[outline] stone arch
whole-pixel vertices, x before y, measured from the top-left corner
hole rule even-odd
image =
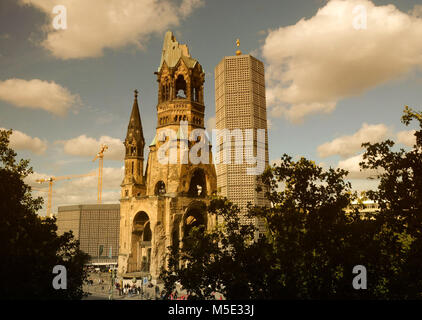
[[[139,211],[135,216],[133,220],[132,229],[132,245],[131,252],[129,257],[128,266],[128,272],[150,272],[151,258],[151,250],[152,234],[149,216],[145,211]]]
[[[154,194],[157,195],[161,195],[166,193],[166,188],[165,183],[161,180],[157,182],[154,189]]]
[[[189,188],[188,192],[189,196],[194,197],[204,197],[207,195],[207,191],[206,174],[203,168],[196,168],[193,173],[190,180]]]
[[[207,215],[206,206],[204,202],[198,201],[193,201],[188,207],[184,215],[183,222],[183,239],[187,236],[193,227],[197,227],[202,226],[207,227]]]

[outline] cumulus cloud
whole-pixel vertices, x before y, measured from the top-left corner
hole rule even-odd
[[[360,94],[374,87],[404,75],[413,69],[422,66],[422,21],[418,13],[420,8],[415,8],[414,12],[408,14],[400,11],[394,5],[376,6],[370,0],[331,0],[310,19],[302,19],[294,25],[289,26],[270,31],[262,48],[263,56],[267,64],[267,97],[272,117],[285,117],[294,122],[299,122],[312,113],[328,113],[334,111],[339,100]],[[353,9],[362,4],[367,14],[367,29],[356,29],[356,20],[360,14]]]
[[[3,100],[15,106],[24,108],[41,109],[52,113],[61,116],[65,115],[70,108],[80,104],[80,96],[73,94],[71,94],[69,90],[57,84],[53,81],[50,82],[37,79],[28,80],[12,78],[4,81],[0,81],[0,100]]]
[[[41,188],[42,190],[42,186],[40,187],[40,184],[35,180],[40,179],[46,178],[51,176],[50,174],[50,176],[46,174],[37,172],[35,172],[31,174],[24,178],[24,182],[29,185],[33,187],[36,186],[34,187]]]
[[[214,116],[215,117],[210,117],[207,121],[207,125],[206,129],[209,130],[217,129],[216,128],[216,117]]]
[[[352,135],[344,136],[337,138],[330,142],[325,143],[319,146],[317,149],[319,156],[325,158],[334,155],[339,155],[342,157],[349,157],[357,153],[361,148],[362,143],[370,142],[371,143],[375,143],[380,142],[384,140],[389,136],[390,132],[387,126],[383,124],[371,125],[364,123],[361,128],[357,132]]]
[[[47,148],[47,141],[41,139],[37,137],[32,137],[22,132],[17,130],[13,130],[12,134],[10,137],[10,147],[16,150],[28,150],[38,155],[44,154]],[[0,128],[0,130],[8,130],[4,128]]]
[[[411,14],[416,17],[422,18],[422,5],[415,5],[413,9],[410,11],[410,15]]]
[[[64,205],[92,204],[97,202],[97,201],[98,175],[76,178],[69,180],[65,180],[54,183],[53,188],[52,208],[53,212],[57,212],[57,207]],[[102,203],[118,203],[120,196],[120,185],[123,179],[124,172],[124,168],[115,168],[105,167],[103,170],[103,174]],[[47,185],[43,186],[35,182],[36,179],[47,178],[52,175],[49,175],[36,172],[26,178],[25,177],[25,182],[31,186],[34,186],[41,189],[45,187],[45,191],[48,190]],[[44,198],[44,207],[40,213],[41,215],[45,215],[48,194],[43,191],[33,190],[33,196],[40,196]],[[97,174],[96,170],[89,172]]]
[[[359,163],[363,161],[363,154],[361,154],[339,161],[338,166],[338,168],[340,168],[349,171],[348,178],[351,179],[365,179],[370,177],[375,178],[378,173],[376,170],[369,169],[363,170],[361,172],[360,168]]]
[[[56,141],[56,143],[63,144],[63,149],[66,154],[75,156],[90,157],[94,158],[99,150],[101,144],[107,145],[108,147],[104,154],[104,159],[113,160],[123,161],[125,151],[123,143],[120,139],[113,138],[108,136],[101,136],[98,140],[94,138],[85,135],[81,135],[77,137],[69,140],[64,140]]]
[[[411,130],[407,131],[401,131],[397,133],[397,141],[409,147],[413,147],[416,143],[415,130]]]
[[[47,34],[41,45],[52,53],[55,57],[63,59],[73,59],[102,56],[104,48],[110,48],[114,49],[128,45],[135,45],[142,48],[151,34],[161,33],[170,27],[179,25],[181,19],[186,18],[195,9],[203,4],[203,0],[183,0],[178,3],[168,0],[72,0],[20,0],[21,4],[34,6],[52,18],[44,28]],[[67,14],[67,30],[54,30],[51,23],[55,16],[51,10],[57,5],[65,6]]]

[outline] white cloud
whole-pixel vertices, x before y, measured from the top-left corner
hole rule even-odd
[[[374,179],[377,174],[377,171],[370,169],[362,170],[361,172],[360,168],[359,163],[363,161],[363,154],[361,154],[339,161],[338,166],[338,168],[343,169],[348,171],[349,173],[347,177],[350,179],[365,179],[370,177],[374,177]]]
[[[411,14],[416,17],[422,18],[422,5],[415,5],[413,9],[410,11],[410,15]]]
[[[10,142],[9,144],[12,149],[17,150],[28,150],[38,155],[44,154],[47,148],[47,141],[41,139],[37,137],[32,137],[22,132],[17,130],[13,130],[12,134],[10,137]],[[4,128],[0,128],[0,130],[8,130]]]
[[[183,17],[186,17],[190,15],[194,9],[195,9],[205,4],[204,3],[202,0],[183,0],[180,6],[180,12]]]
[[[113,190],[120,189],[120,185],[123,179],[124,171],[124,167],[116,168],[104,167],[103,170],[103,183],[102,181],[103,190]],[[67,186],[72,190],[79,190],[83,189],[88,190],[92,189],[93,191],[95,188],[95,196],[97,191],[98,181],[98,173],[97,175],[98,170],[91,171],[96,174],[93,176],[89,176],[78,179],[70,180]]]
[[[57,143],[62,143],[64,152],[69,155],[77,156],[88,157],[94,158],[100,148],[101,144],[106,144],[108,147],[104,154],[104,160],[114,160],[123,161],[125,151],[123,143],[120,139],[113,138],[108,136],[101,136],[98,140],[94,138],[88,137],[86,135],[82,135],[75,138],[68,140],[63,140],[55,142]]]
[[[169,27],[179,25],[181,19],[186,18],[196,8],[204,3],[200,0],[183,0],[178,3],[167,0],[72,0],[20,0],[21,4],[31,5],[39,9],[51,17],[50,24],[43,26],[47,33],[46,39],[42,41],[41,45],[51,52],[55,57],[63,59],[73,59],[102,56],[104,48],[110,48],[114,49],[128,45],[135,45],[139,47],[143,47],[151,34],[165,32]],[[67,13],[67,30],[54,30],[51,22],[54,17],[52,10],[55,5],[65,5]]]
[[[77,95],[71,94],[69,90],[57,84],[53,81],[49,82],[38,79],[27,80],[14,78],[3,81],[0,81],[0,100],[3,100],[15,106],[19,107],[35,109],[41,109],[52,113],[61,116],[65,115],[70,108],[80,104],[80,97]]]
[[[51,177],[46,174],[42,173],[34,172],[34,173],[24,178],[24,182],[29,185],[31,186],[35,186],[42,189],[44,187],[35,180],[40,179],[49,177]],[[48,189],[47,187],[46,190]]]
[[[422,66],[422,21],[416,14],[407,14],[400,11],[393,5],[375,6],[370,0],[331,0],[310,19],[302,19],[294,25],[289,26],[270,31],[262,48],[263,56],[266,61],[267,79],[268,83],[267,96],[269,107],[273,109],[269,113],[274,117],[282,116],[294,122],[301,122],[304,117],[314,113],[328,113],[334,110],[339,100],[360,94],[374,87],[404,75],[414,68]],[[357,15],[353,10],[358,5],[362,5],[366,8],[368,21],[366,30],[355,30],[353,23]]]
[[[397,141],[409,147],[413,147],[416,143],[416,139],[415,134],[416,130],[411,130],[407,131],[401,131],[397,133]]]
[[[383,124],[371,125],[364,123],[361,128],[357,132],[352,135],[339,137],[330,142],[325,143],[319,146],[317,149],[319,156],[325,158],[334,155],[339,155],[343,157],[348,157],[353,155],[363,148],[361,148],[362,143],[370,142],[371,143],[375,143],[380,142],[384,140],[388,137],[390,131],[387,126]]]
[[[207,121],[207,125],[206,129],[210,131],[214,129],[216,129],[216,117],[210,117]]]
[[[352,185],[352,189],[359,192],[372,190],[375,191],[376,191],[379,185],[379,179],[351,179],[349,180]]]

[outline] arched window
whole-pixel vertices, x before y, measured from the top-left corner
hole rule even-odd
[[[192,92],[193,98],[191,99],[195,102],[199,102],[199,95],[200,89],[197,87],[193,87]]]
[[[196,203],[190,205],[190,207],[188,208],[184,217],[183,224],[183,236],[185,237],[190,234],[189,233],[193,227],[207,226],[206,225],[206,217],[205,219],[206,211],[206,206],[204,203],[200,202],[196,202]]]
[[[151,253],[151,247],[152,233],[150,225],[150,220],[148,216],[145,211],[140,211],[134,217],[132,230],[131,253],[128,262],[128,272],[135,272],[142,271],[149,272],[150,268]]]
[[[184,79],[183,75],[179,75],[176,80],[176,98],[181,98],[185,99],[187,97],[186,86],[186,82]]]
[[[166,193],[166,189],[165,184],[164,182],[160,180],[160,181],[157,182],[155,186],[154,193],[156,195],[161,195]]]
[[[190,185],[188,193],[191,197],[202,197],[207,195],[206,184],[206,178],[205,173],[203,169],[196,169],[193,174],[190,183]]]

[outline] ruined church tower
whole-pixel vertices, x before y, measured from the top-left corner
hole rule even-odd
[[[144,150],[145,144],[136,90],[125,142],[125,175],[121,185],[120,216],[121,214],[118,271],[122,277],[135,277],[151,275],[154,280],[158,278],[161,267],[165,267],[168,254],[168,246],[182,243],[183,238],[193,226],[204,225],[211,228],[215,223],[205,210],[211,195],[216,193],[216,174],[212,161],[211,146],[207,145],[206,149],[195,149],[198,142],[204,142],[205,137],[201,134],[204,128],[204,86],[205,74],[199,62],[191,57],[187,45],[179,44],[172,33],[168,31],[165,35],[160,64],[155,73],[158,85],[157,106],[157,121],[155,137],[149,146],[149,151],[145,173],[143,172]],[[202,161],[192,161],[188,154],[192,149],[196,155],[201,156]]]

